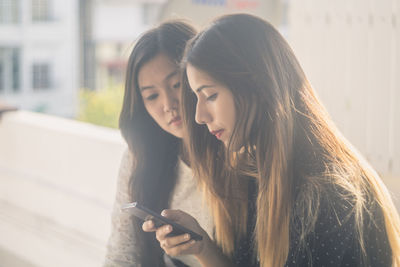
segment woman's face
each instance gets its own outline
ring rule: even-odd
[[[234,99],[232,92],[225,86],[216,81],[206,73],[188,64],[186,70],[188,79],[190,86],[197,98],[196,112],[195,119],[198,124],[206,124],[210,133],[227,145],[230,139],[234,129],[236,119]]]
[[[138,74],[138,82],[139,88],[146,110],[160,127],[167,132],[181,139],[183,132],[182,123],[179,110],[180,96],[180,78],[178,68],[170,58],[164,54],[160,53],[148,62],[142,66]]]

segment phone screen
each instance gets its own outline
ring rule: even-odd
[[[164,217],[157,213],[135,202],[123,205],[121,210],[129,212],[144,221],[153,220],[156,228],[160,227],[163,225],[168,224],[172,226],[173,230],[168,236],[174,236],[181,235],[187,233],[191,235],[191,239],[198,241],[198,240],[202,240],[202,236],[179,224],[165,217]]]

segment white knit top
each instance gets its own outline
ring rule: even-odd
[[[122,205],[131,201],[129,190],[129,180],[132,169],[132,155],[127,151],[124,155],[121,163],[118,180],[116,198],[112,214],[112,227],[110,237],[108,241],[106,257],[105,258],[104,267],[113,267],[140,266],[137,260],[137,254],[136,247],[141,245],[136,243],[134,235],[131,217],[129,213],[119,212]],[[212,233],[214,226],[210,212],[206,204],[202,200],[202,195],[199,191],[197,186],[196,181],[193,177],[191,170],[182,160],[178,160],[178,167],[176,184],[174,189],[169,207],[171,209],[179,209],[193,216],[198,221],[200,225],[209,235],[212,239]],[[188,266],[201,266],[197,260],[191,255],[176,257]]]

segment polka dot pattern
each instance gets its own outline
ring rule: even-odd
[[[360,266],[373,267],[378,266],[382,267],[391,266],[391,252],[386,233],[384,223],[383,216],[376,204],[371,203],[368,208],[370,211],[365,213],[363,234],[367,258],[362,258],[361,249],[357,237],[357,233],[355,229],[355,218],[352,205],[347,201],[336,191],[332,190],[330,194],[325,195],[321,201],[318,218],[313,232],[306,237],[307,242],[306,246],[302,248],[298,245],[299,241],[299,237],[296,223],[292,224],[291,229],[291,239],[289,255],[285,267],[311,266],[326,267],[348,266],[355,267]]]
[[[288,258],[284,267],[335,267],[348,266],[355,267],[359,266],[372,267],[378,266],[382,267],[391,266],[391,251],[385,229],[383,216],[381,211],[375,202],[371,202],[367,207],[368,211],[364,213],[364,221],[363,234],[367,258],[363,258],[355,229],[355,221],[353,207],[348,201],[343,199],[341,194],[334,190],[330,190],[326,195],[322,194],[317,220],[313,231],[306,236],[305,241],[300,246],[300,228],[299,219],[294,219],[290,227],[290,244]],[[239,243],[235,251],[234,259],[237,266],[244,266],[255,267],[260,265],[257,261],[251,263],[254,255],[251,245],[251,239],[248,237]],[[250,200],[249,211],[255,211],[254,195]],[[249,216],[249,221],[252,226],[249,233],[254,232],[254,216]]]

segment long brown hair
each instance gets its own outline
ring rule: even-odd
[[[169,21],[144,33],[137,41],[129,58],[126,77],[125,91],[122,110],[120,116],[120,128],[123,136],[126,141],[133,156],[134,166],[129,182],[132,201],[137,201],[155,211],[160,212],[167,207],[176,181],[176,167],[181,144],[181,140],[162,130],[148,113],[144,105],[143,100],[138,88],[138,74],[142,66],[161,53],[167,55],[178,67],[187,41],[195,35],[195,29],[187,23],[180,21]],[[141,220],[133,218],[135,237],[137,241],[141,266],[163,266],[162,251],[153,234],[142,232],[141,227]]]
[[[182,105],[184,123],[188,138],[187,143],[194,173],[201,180],[214,214],[217,240],[227,255],[233,252],[235,239],[230,236],[235,232],[239,238],[245,234],[247,206],[243,204],[238,206],[227,197],[235,195],[242,175],[257,177],[258,182],[257,213],[254,242],[262,267],[284,266],[289,250],[290,226],[295,218],[300,222],[300,242],[304,247],[306,235],[313,231],[315,222],[319,214],[319,205],[328,188],[337,187],[337,192],[352,205],[357,237],[363,257],[367,261],[363,235],[363,219],[370,211],[372,202],[382,212],[389,242],[391,247],[393,264],[400,265],[400,224],[398,214],[386,189],[377,175],[361,158],[336,128],[313,90],[289,45],[274,27],[262,19],[247,14],[236,14],[222,17],[214,21],[210,27],[200,33],[188,43],[182,63],[183,76]],[[227,149],[212,137],[204,125],[197,125],[194,119],[196,100],[189,86],[186,73],[187,63],[203,71],[232,91],[237,115],[235,128]]]

